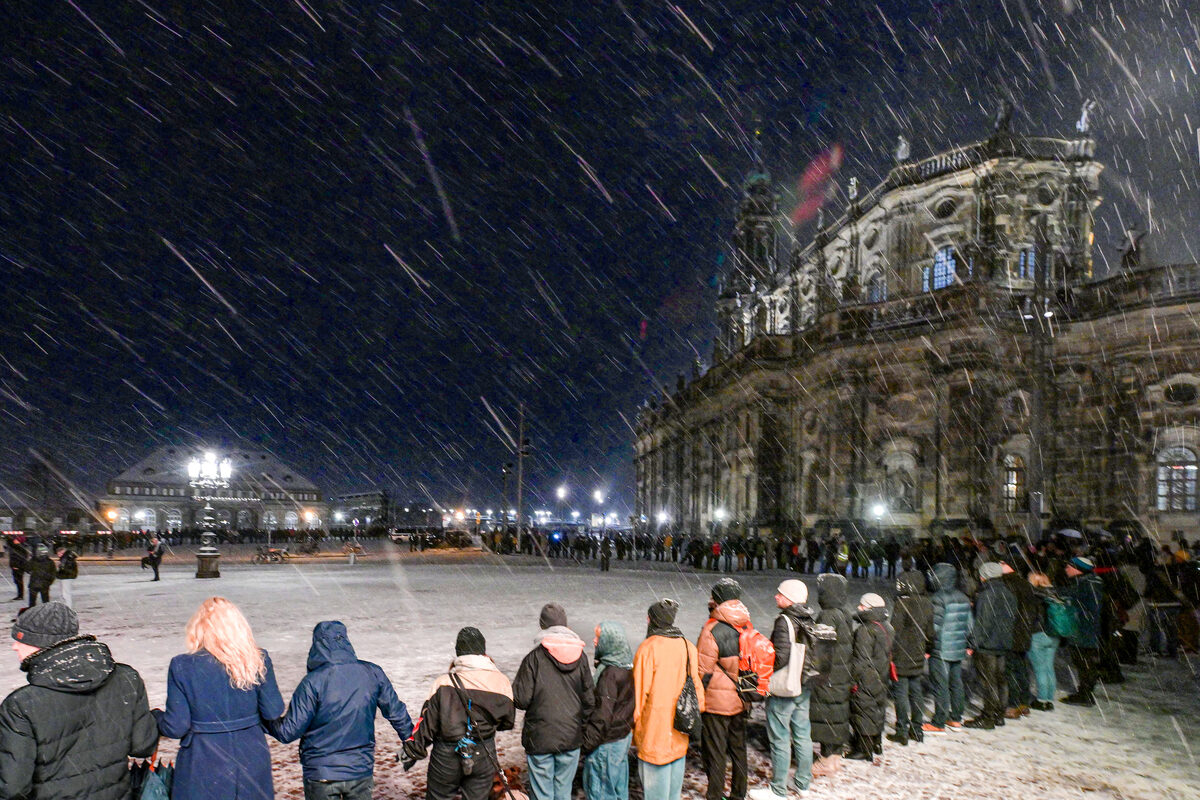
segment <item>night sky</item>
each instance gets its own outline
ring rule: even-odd
[[[403,497],[498,503],[501,463],[510,459],[493,411],[514,434],[518,401],[529,407],[533,503],[567,482],[579,509],[597,485],[622,503],[632,498],[632,429],[638,406],[658,386],[709,354],[715,296],[742,176],[751,168],[753,119],[762,117],[762,154],[788,203],[803,167],[836,142],[846,149],[837,191],[854,175],[867,187],[885,175],[897,133],[907,134],[916,157],[985,137],[999,96],[1014,98],[1018,133],[1070,134],[1083,101],[1094,96],[1105,206],[1097,233],[1098,259],[1113,261],[1123,224],[1151,224],[1150,253],[1161,261],[1196,261],[1200,250],[1200,14],[1194,0],[1123,2],[1092,0],[682,2],[336,2],[332,0],[37,0],[0,3],[0,292],[0,470],[8,503],[32,448],[46,452],[90,493],[157,444],[244,440],[268,448],[332,492],[391,485]]]

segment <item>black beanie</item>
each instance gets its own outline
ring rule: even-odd
[[[477,655],[486,655],[486,642],[482,633],[476,627],[464,627],[458,632],[455,646],[456,656]]]
[[[651,629],[657,629],[671,627],[674,623],[675,618],[679,607],[677,602],[668,598],[665,598],[649,606],[648,613],[649,625]]]
[[[21,643],[39,648],[47,648],[78,635],[78,617],[72,609],[60,601],[52,601],[27,609],[18,617],[12,629],[12,638]]]
[[[735,580],[731,578],[722,578],[713,587],[711,593],[712,600],[719,605],[730,600],[740,599],[742,595],[742,590],[740,584]]]
[[[558,603],[547,603],[540,612],[539,621],[540,628],[544,630],[551,627],[558,626],[567,627],[567,616],[565,611]]]

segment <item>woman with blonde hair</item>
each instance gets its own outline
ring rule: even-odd
[[[215,596],[204,601],[186,626],[186,653],[171,659],[168,675],[168,693],[165,711],[155,711],[162,736],[181,739],[172,792],[174,800],[274,800],[270,756],[261,722],[282,717],[285,709],[268,654],[256,645],[250,625],[237,607],[227,599]]]

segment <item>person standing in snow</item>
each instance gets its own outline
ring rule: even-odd
[[[35,546],[34,556],[28,563],[27,570],[30,576],[29,581],[29,607],[33,607],[37,604],[39,596],[44,604],[50,602],[49,591],[56,578],[57,567],[50,555],[50,549],[45,545],[40,543]]]
[[[1025,577],[1015,572],[1009,562],[1000,562],[1003,573],[1001,579],[1015,598],[1017,605],[1017,614],[1014,621],[1012,650],[1006,656],[1006,678],[1008,690],[1005,714],[1006,719],[1016,720],[1030,713],[1031,693],[1028,654],[1031,647],[1033,634],[1041,631],[1044,612],[1044,602],[1035,592],[1032,586]]]
[[[1046,616],[1052,603],[1062,603],[1054,591],[1049,576],[1040,572],[1031,572],[1027,578],[1043,605],[1043,623],[1040,630],[1032,635],[1028,659],[1035,677],[1036,697],[1030,704],[1031,708],[1040,711],[1052,711],[1057,689],[1057,681],[1055,671],[1055,659],[1059,644],[1059,637],[1053,634],[1046,622]]]
[[[127,800],[131,794],[128,757],[146,758],[156,750],[158,733],[141,676],[131,667],[115,662],[107,646],[89,635],[79,635],[77,614],[62,602],[53,601],[21,613],[12,629],[13,646],[29,684],[14,690],[0,705],[0,797],[57,800],[86,797],[95,800]]]
[[[540,631],[535,647],[524,658],[512,683],[515,707],[526,711],[522,732],[522,744],[526,752],[532,800],[571,800],[572,783],[577,770],[583,738],[583,724],[592,714],[595,703],[594,686],[590,667],[583,655],[584,641],[567,626],[567,615],[559,604],[549,603],[542,608],[539,618]]]
[[[348,637],[345,625],[339,621],[322,621],[315,626],[307,663],[307,673],[293,694],[286,714],[280,719],[267,721],[264,725],[270,734],[284,744],[300,739],[300,756],[306,800],[370,800],[374,784],[376,710],[380,710],[403,742],[412,736],[413,726],[405,705],[399,699],[386,675],[379,666],[358,659]]]
[[[749,708],[739,692],[736,680],[739,673],[739,632],[751,623],[749,612],[741,600],[741,585],[733,578],[723,578],[713,586],[709,605],[710,615],[698,638],[699,670],[705,691],[705,710],[702,716],[701,752],[708,783],[706,800],[744,800],[747,791],[748,773],[745,731]],[[731,762],[732,774],[729,795],[724,795],[726,762]]]
[[[512,729],[516,725],[511,683],[486,653],[486,642],[482,633],[474,627],[465,627],[457,633],[454,657],[447,674],[438,677],[423,707],[412,737],[403,745],[405,770],[429,754],[425,800],[453,800],[461,793],[462,800],[487,800],[497,773],[498,760],[495,744],[495,733]]]
[[[926,656],[934,637],[933,608],[927,593],[924,573],[912,568],[912,561],[906,559],[905,568],[897,580],[897,591],[892,618],[894,633],[892,652],[895,676],[892,687],[894,698],[897,730],[887,738],[903,746],[910,740],[918,742],[923,740],[924,693],[922,686]]]
[[[635,701],[633,745],[637,748],[638,767],[645,800],[680,800],[689,736],[674,728],[677,702],[689,674],[694,685],[700,712],[705,710],[705,694],[699,671],[697,649],[673,623],[679,607],[675,601],[665,598],[648,607],[647,636],[635,653],[633,670]]]
[[[78,555],[64,545],[60,544],[56,547],[55,552],[58,559],[56,577],[61,587],[62,601],[69,607],[73,606],[73,584],[78,575]]]
[[[853,750],[847,757],[851,759],[871,761],[878,754],[882,754],[882,738],[885,724],[893,633],[887,621],[887,610],[883,598],[874,593],[867,593],[860,598],[856,615],[860,624],[854,633],[852,663],[853,689],[850,700],[851,720],[854,736]]]
[[[821,759],[814,766],[814,775],[821,776],[835,773],[839,769],[844,750],[851,737],[850,710],[850,697],[853,684],[851,668],[853,650],[854,610],[847,607],[847,581],[844,576],[828,573],[817,577],[819,613],[817,622],[834,628],[836,635],[832,668],[827,681],[813,690],[810,711],[813,740],[819,743]]]
[[[983,709],[978,716],[963,724],[968,728],[990,730],[994,727],[1004,725],[1007,688],[1005,673],[1005,658],[1012,648],[1013,630],[1017,613],[1017,601],[1001,579],[1003,572],[1001,565],[995,562],[985,562],[979,568],[979,576],[982,583],[976,596],[974,607],[974,625],[970,639],[974,652],[974,665],[979,678],[983,696]]]
[[[807,791],[812,779],[813,753],[809,713],[811,690],[803,681],[805,665],[803,657],[793,658],[793,644],[806,642],[805,626],[813,625],[813,611],[807,606],[808,588],[801,580],[791,579],[780,582],[775,597],[776,604],[781,610],[774,623],[771,639],[775,655],[769,695],[766,701],[766,716],[772,768],[770,785],[749,791],[749,800],[785,800],[788,796],[788,774],[794,756],[795,768],[792,786],[798,794]],[[798,695],[788,688],[798,683],[792,679],[797,677],[801,689]],[[807,654],[806,649],[796,654]]]
[[[931,722],[922,725],[926,733],[944,734],[946,727],[958,728],[962,726],[966,703],[962,672],[967,655],[967,645],[973,622],[970,600],[958,586],[958,571],[952,563],[937,563],[934,568],[935,591],[932,600],[934,635],[929,662],[930,678],[935,697],[935,705]]]
[[[603,622],[595,629],[595,707],[584,728],[582,750],[586,757],[582,779],[587,800],[628,800],[629,756],[635,706],[633,675],[633,654],[623,627],[618,622]]]
[[[29,559],[29,551],[26,545],[26,541],[24,535],[19,535],[7,540],[7,548],[9,565],[17,593],[13,600],[23,600],[25,595],[25,581],[24,577]]]
[[[285,707],[277,685],[269,655],[257,646],[249,623],[235,605],[225,598],[213,597],[204,601],[186,626],[187,653],[173,657],[168,668],[166,709],[154,711],[161,735],[181,740],[171,794],[173,800],[274,800],[274,790],[270,755],[262,723],[282,717]]]
[[[1066,575],[1070,583],[1063,595],[1074,612],[1077,624],[1075,635],[1069,639],[1071,660],[1077,674],[1077,688],[1075,692],[1063,698],[1062,702],[1072,705],[1091,706],[1095,704],[1093,692],[1097,681],[1103,589],[1101,581],[1094,573],[1095,566],[1091,559],[1077,555],[1069,561],[1066,567]]]

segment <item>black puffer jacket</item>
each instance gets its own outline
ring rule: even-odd
[[[854,635],[852,671],[856,687],[851,697],[851,713],[852,725],[856,733],[865,736],[878,736],[883,731],[889,694],[889,674],[893,632],[887,622],[887,614],[885,608],[871,608],[857,613],[860,624]]]
[[[830,573],[818,576],[818,601],[821,609],[817,619],[818,623],[829,625],[835,629],[837,637],[833,667],[828,682],[814,688],[810,708],[813,741],[836,747],[850,741],[850,692],[852,684],[851,663],[853,647],[853,612],[847,608],[847,582],[846,577]]]
[[[636,703],[632,670],[618,666],[607,666],[601,674],[595,685],[596,706],[584,728],[582,750],[589,754],[602,744],[620,740],[631,733]]]
[[[934,637],[932,602],[926,591],[926,581],[924,575],[916,570],[901,573],[897,581],[897,593],[892,618],[894,633],[892,656],[898,677],[914,677],[923,674],[925,665],[925,655],[929,649]]]
[[[593,679],[588,661],[583,654],[583,643],[576,634],[564,627],[554,626],[541,632],[538,645],[523,659],[513,683],[513,697],[516,707],[526,711],[522,731],[522,744],[527,754],[550,754],[567,752],[581,747],[583,739],[583,723],[591,716],[595,701]]]
[[[26,570],[30,574],[29,583],[30,592],[48,588],[54,583],[57,575],[57,567],[54,561],[46,554],[40,554],[29,561]]]
[[[1038,596],[1026,578],[1015,572],[1007,572],[1000,578],[1016,600],[1017,610],[1013,625],[1012,650],[1016,652],[1025,652],[1030,649],[1032,634],[1041,631],[1044,603]]]
[[[20,665],[28,674],[29,685],[16,689],[0,705],[0,797],[45,800],[128,800],[130,789],[127,757],[146,757],[153,752],[158,740],[158,728],[149,708],[145,687],[138,673],[127,665],[115,663],[107,647],[90,636],[78,636],[32,654]]]

